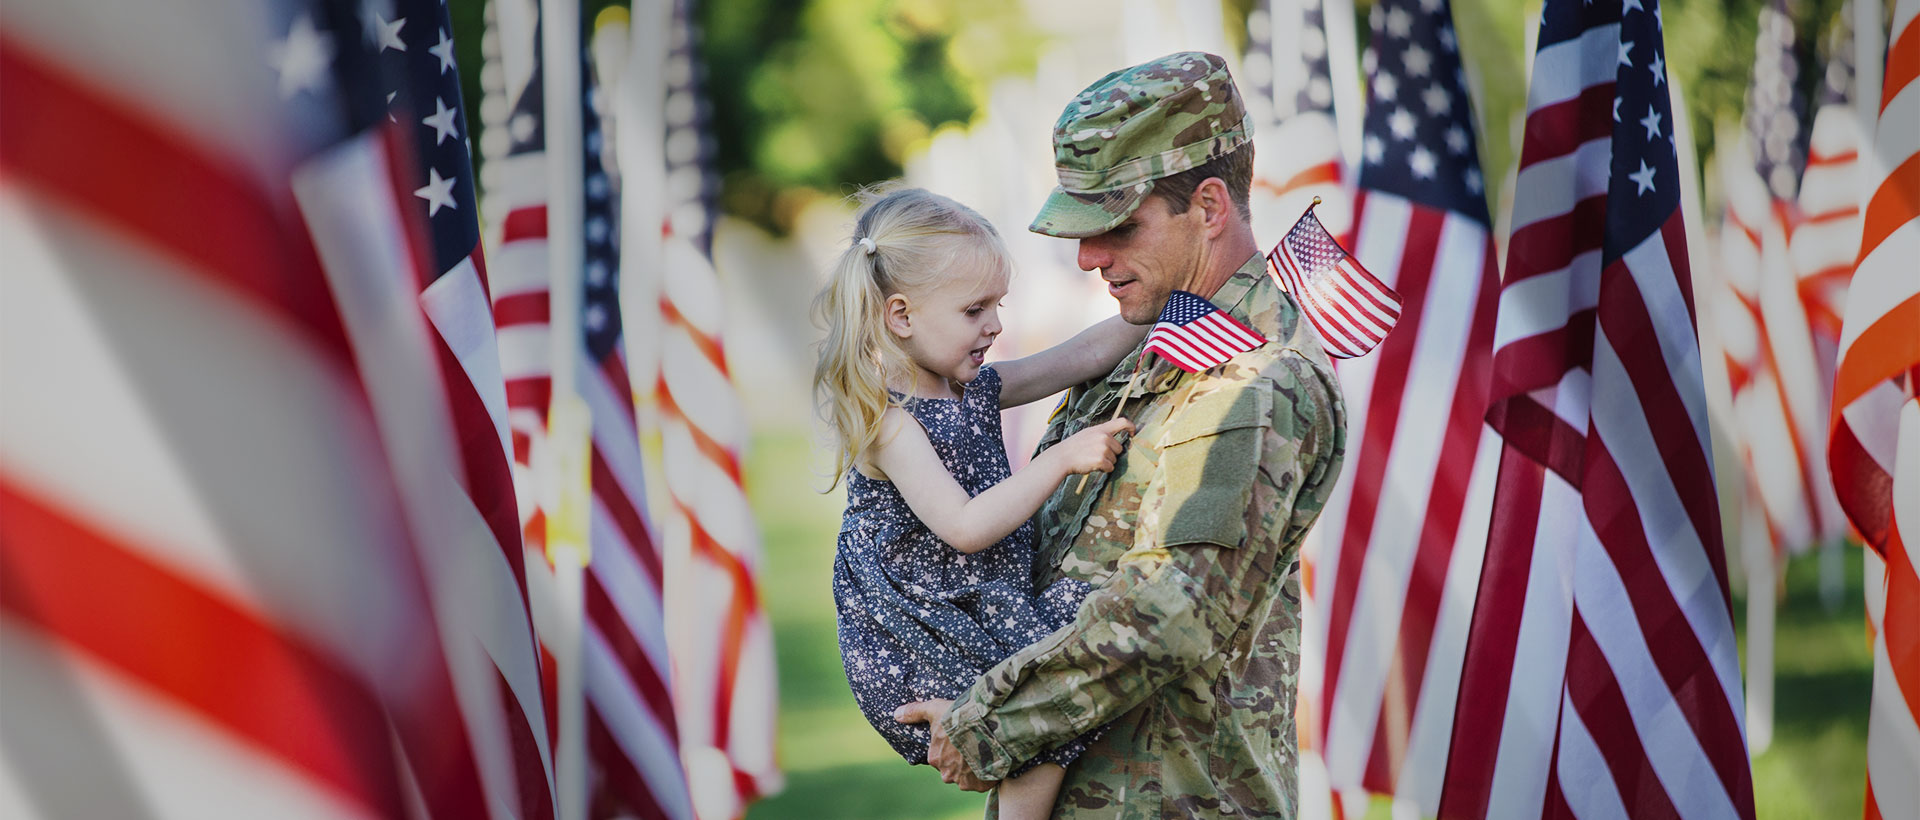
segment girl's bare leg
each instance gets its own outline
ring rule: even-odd
[[[1056,799],[1064,778],[1064,767],[1053,763],[1044,763],[1036,766],[1020,776],[1003,781],[999,787],[999,815],[1002,820],[1049,820]]]

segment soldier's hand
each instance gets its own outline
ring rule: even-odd
[[[1095,472],[1109,472],[1115,468],[1117,456],[1125,449],[1120,436],[1131,434],[1135,429],[1130,419],[1119,418],[1081,431],[1051,448],[1060,451],[1065,467],[1073,474],[1085,474]]]
[[[986,792],[998,785],[998,781],[988,781],[975,776],[970,767],[949,741],[941,721],[952,705],[952,700],[930,700],[903,705],[894,711],[894,718],[901,723],[925,723],[930,726],[932,737],[928,753],[928,763],[940,771],[943,781],[957,785],[964,791]]]

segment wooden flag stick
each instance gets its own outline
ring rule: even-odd
[[[1135,369],[1115,406],[1115,410],[1108,422],[1119,418],[1125,403],[1135,386],[1141,371],[1137,360]],[[1076,494],[1083,492],[1087,481],[1092,473],[1084,473],[1076,487]]]

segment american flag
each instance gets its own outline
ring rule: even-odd
[[[493,74],[505,80],[501,88],[488,90],[492,105],[507,116],[484,125],[494,134],[484,141],[499,146],[499,154],[488,153],[483,167],[484,201],[492,234],[492,305],[504,383],[523,538],[532,562],[545,563],[546,524],[545,505],[549,503],[546,438],[553,381],[548,251],[548,168],[537,4],[526,0],[502,0],[486,8],[496,54],[489,56]]]
[[[1513,233],[1496,328],[1489,422],[1504,438],[1490,531],[1469,634],[1439,815],[1450,817],[1613,816],[1754,817],[1753,790],[1741,719],[1743,705],[1692,301],[1658,2],[1550,0],[1544,5],[1531,84]]]
[[[1801,552],[1819,542],[1840,537],[1843,525],[1818,454],[1826,391],[1788,243],[1802,221],[1794,199],[1806,161],[1805,99],[1796,82],[1805,54],[1785,0],[1776,0],[1760,11],[1758,37],[1743,138],[1722,157],[1727,206],[1721,233],[1717,323],[1726,357],[1735,416],[1735,436],[1747,465],[1747,497],[1763,509],[1775,550]]]
[[[1316,529],[1313,631],[1304,638],[1321,664],[1303,683],[1325,707],[1309,730],[1320,734],[1331,785],[1397,795],[1432,815],[1439,801],[1460,664],[1485,535],[1498,441],[1485,426],[1498,277],[1478,164],[1473,118],[1449,6],[1444,0],[1383,0],[1373,8],[1368,107],[1358,202],[1356,255],[1406,299],[1396,330],[1372,357],[1338,362],[1353,427],[1343,476]]]
[[[438,6],[352,9],[337,3],[211,4],[192,0],[122,3],[95,1],[14,6],[0,29],[0,231],[12,255],[5,282],[5,435],[0,436],[0,609],[9,660],[0,666],[12,715],[31,736],[61,739],[32,756],[10,756],[0,812],[13,816],[255,816],[296,810],[318,816],[484,816],[497,806],[524,817],[551,816],[551,794],[540,728],[524,602],[490,524],[494,497],[473,486],[485,448],[461,449],[454,422],[465,416],[440,370],[468,346],[444,341],[448,290],[431,258],[435,222],[460,206],[460,117],[422,102],[458,102],[459,94],[393,57],[452,64],[445,17]]]
[[[664,626],[663,563],[647,514],[643,462],[633,389],[627,371],[620,297],[617,192],[607,161],[612,150],[593,101],[599,94],[584,48],[580,58],[586,98],[582,113],[585,164],[583,237],[585,245],[580,327],[584,344],[574,382],[589,409],[592,425],[590,476],[593,506],[588,532],[593,557],[585,576],[586,629],[582,656],[589,758],[597,776],[592,799],[592,814],[691,819],[694,813],[680,756],[679,734],[668,684],[671,669]]]
[[[627,372],[619,294],[618,184],[606,161],[613,146],[602,126],[599,91],[587,51],[561,57],[575,62],[583,85],[579,113],[581,176],[578,187],[551,185],[540,9],[531,3],[500,3],[501,73],[523,81],[503,126],[509,137],[508,151],[489,175],[499,182],[489,198],[506,209],[497,266],[514,290],[495,299],[495,312],[502,324],[502,358],[518,364],[508,382],[519,476],[526,491],[542,498],[558,495],[551,483],[564,480],[544,462],[552,390],[549,297],[555,283],[580,282],[580,337],[568,345],[573,387],[584,400],[590,421],[589,478],[592,505],[586,529],[592,555],[583,580],[584,612],[554,612],[541,624],[544,648],[551,657],[568,620],[585,619],[580,654],[589,780],[588,808],[592,816],[692,817],[671,698],[662,599],[662,563],[647,516],[643,462],[633,392]],[[552,276],[548,242],[578,242],[583,251],[579,278]],[[558,584],[543,553],[529,558],[529,575],[541,585]],[[544,540],[545,511],[537,507],[524,514],[530,536]],[[582,196],[578,209],[547,207],[568,189]],[[578,225],[552,225],[551,215],[579,213]]]
[[[1293,227],[1268,255],[1269,272],[1294,298],[1315,329],[1329,355],[1339,360],[1364,356],[1382,342],[1401,316],[1402,300],[1399,294],[1371,274],[1340,246],[1309,207]]]
[[[1854,42],[1848,13],[1842,12],[1828,39],[1827,58],[1819,103],[1812,122],[1808,158],[1796,201],[1799,218],[1788,242],[1801,300],[1808,316],[1822,385],[1831,385],[1847,285],[1852,275],[1861,233],[1860,208],[1863,183],[1860,152],[1864,138],[1853,99],[1854,73]],[[1822,402],[1817,418],[1826,420],[1830,402]],[[1821,390],[1822,398],[1830,398],[1829,391]]]
[[[1350,67],[1353,43],[1329,40],[1322,0],[1258,0],[1248,16],[1248,46],[1241,74],[1248,88],[1248,116],[1254,121],[1253,136],[1255,147],[1254,208],[1256,235],[1269,236],[1284,229],[1286,216],[1303,210],[1316,198],[1326,203],[1323,211],[1334,237],[1351,237],[1352,195],[1342,161],[1334,111],[1336,90],[1331,58],[1335,49],[1345,48]]]
[[[1915,274],[1914,259],[1920,256],[1920,127],[1920,0],[1901,0],[1893,12],[1877,130],[1862,165],[1874,189],[1864,209],[1860,254],[1847,297],[1839,354],[1828,458],[1842,507],[1869,547],[1868,599],[1875,665],[1868,742],[1866,817],[1909,817],[1920,807],[1920,722],[1920,580],[1911,546],[1920,526],[1920,331],[1920,277]]]
[[[1144,351],[1155,353],[1187,372],[1200,372],[1224,363],[1239,353],[1254,349],[1266,342],[1266,338],[1219,309],[1206,299],[1185,291],[1175,290],[1171,294],[1159,318],[1146,339]]]
[[[655,393],[661,425],[662,465],[671,498],[660,526],[666,561],[668,630],[682,750],[697,815],[705,820],[739,817],[752,801],[780,790],[783,780],[774,759],[776,684],[771,632],[756,586],[760,552],[759,537],[743,486],[743,453],[749,434],[742,400],[734,391],[721,332],[726,314],[723,292],[710,256],[717,181],[709,167],[713,151],[691,2],[676,0],[665,23],[669,41],[663,73],[627,75],[665,84],[656,106],[640,111],[631,125],[659,129],[664,136],[622,169],[648,164],[664,175],[663,187],[630,186],[625,196],[640,212],[661,214],[661,254],[654,259],[661,324]]]

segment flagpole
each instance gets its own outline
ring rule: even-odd
[[[1358,166],[1365,106],[1359,83],[1360,69],[1357,51],[1357,38],[1354,26],[1354,0],[1325,0],[1322,11],[1333,92],[1335,119],[1344,168],[1350,172]]]
[[[549,560],[554,564],[563,620],[555,649],[558,720],[555,771],[560,820],[578,820],[585,816],[586,790],[584,695],[581,667],[584,568],[590,556],[585,520],[590,504],[584,468],[592,425],[576,384],[584,346],[580,323],[584,250],[583,216],[584,212],[580,9],[578,0],[541,0],[541,41],[548,177],[548,256],[551,288],[552,414],[551,446],[561,460],[561,494],[550,534]],[[579,467],[564,463],[568,455],[581,459]]]

